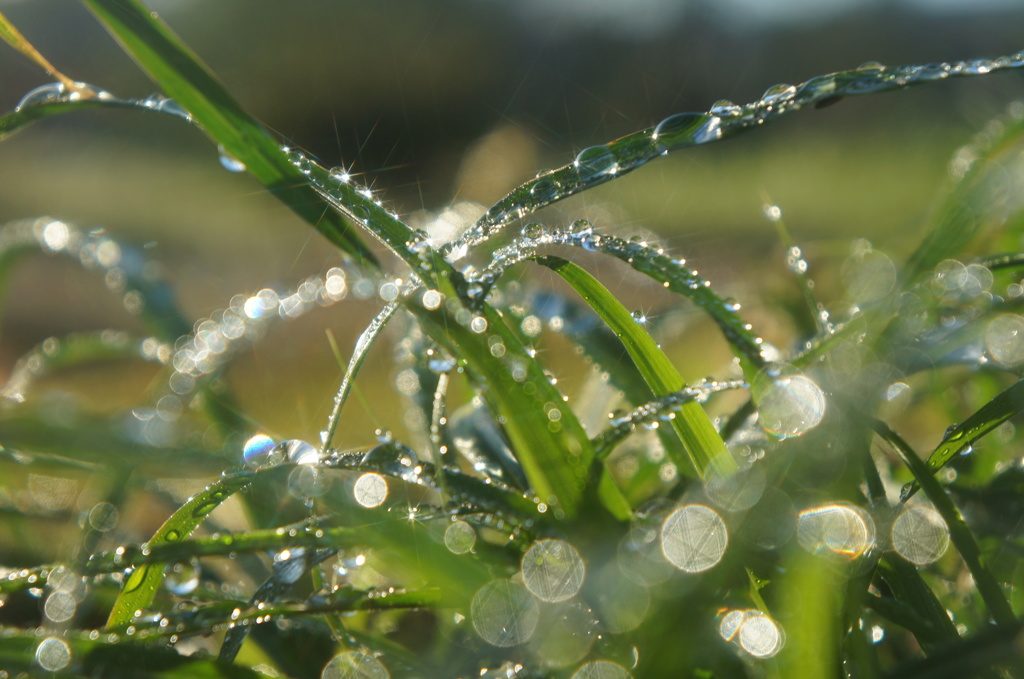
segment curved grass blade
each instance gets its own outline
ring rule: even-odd
[[[228,498],[251,483],[254,474],[248,472],[224,477],[191,498],[168,518],[147,543],[149,548],[168,543],[180,542],[189,536],[205,519],[212,511]],[[150,605],[163,578],[163,569],[146,563],[134,569],[125,581],[123,588],[111,610],[106,627],[115,628],[128,624],[134,616],[136,611],[146,609]]]
[[[664,119],[657,126],[636,132],[605,144],[584,149],[573,162],[561,168],[541,173],[534,179],[515,189],[491,207],[466,234],[445,248],[445,253],[473,245],[487,239],[510,221],[521,218],[540,208],[621,176],[660,156],[680,149],[721,140],[751,130],[808,106],[830,103],[844,97],[882,92],[957,77],[986,74],[991,72],[1024,67],[1024,51],[990,60],[982,59],[918,66],[886,67],[876,63],[865,64],[856,69],[815,77],[797,86],[775,85],[756,101],[740,107],[726,101],[718,102],[707,112],[677,114]]]
[[[262,125],[245,112],[213,75],[171,30],[137,0],[82,0],[123,48],[166,93],[189,112],[209,136],[229,154],[243,163],[249,172],[275,195],[343,251],[370,265],[376,265],[376,258],[339,215],[327,209],[303,176],[288,159],[285,153]]]
[[[980,439],[1011,418],[1024,411],[1024,380],[1021,380],[998,395],[962,422],[949,428],[940,443],[927,459],[926,467],[932,475],[962,452],[968,451]],[[901,500],[906,501],[917,491],[917,485],[908,485],[901,494]]]
[[[1018,620],[1011,624],[987,629],[972,637],[955,644],[947,644],[927,658],[903,663],[885,675],[884,679],[959,679],[963,677],[988,676],[1019,676],[1019,672],[1007,674],[994,671],[991,675],[983,674],[984,670],[999,668],[1019,668],[1024,666],[1024,651],[1021,647],[1020,639],[1024,626],[1024,621]]]
[[[998,582],[983,562],[980,549],[973,535],[950,497],[934,477],[931,469],[902,438],[881,421],[873,420],[871,425],[876,434],[894,449],[913,474],[936,510],[942,517],[950,531],[950,539],[963,559],[973,577],[978,590],[987,607],[992,618],[998,625],[1011,625],[1016,623],[1016,618],[1004,592]]]
[[[683,390],[687,386],[675,367],[650,336],[633,318],[630,313],[605,287],[582,268],[561,258],[553,256],[537,256],[536,262],[553,270],[571,285],[619,338],[654,395],[661,396]],[[671,426],[683,443],[690,459],[673,459],[673,463],[682,468],[688,464],[693,466],[702,479],[708,472],[708,468],[713,465],[722,472],[729,473],[737,469],[736,463],[702,407],[693,400],[681,404],[676,418],[672,419]]]

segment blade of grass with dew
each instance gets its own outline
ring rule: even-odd
[[[574,288],[622,342],[637,368],[655,395],[660,396],[683,390],[687,386],[675,367],[646,331],[635,321],[630,313],[604,286],[581,267],[555,256],[539,256],[534,261],[553,270]],[[736,471],[736,463],[702,407],[693,400],[682,404],[676,417],[670,421],[690,458],[681,460],[677,454],[672,461],[681,468],[691,464],[702,479],[706,476],[711,466],[726,474]]]
[[[191,114],[223,149],[244,163],[256,177],[278,195],[283,187],[293,185],[304,191],[302,200],[288,203],[304,215],[315,209],[313,224],[346,251],[372,263],[376,262],[348,230],[338,230],[333,211],[320,212],[323,201],[307,202],[310,190],[368,229],[410,266],[425,283],[434,284],[448,297],[457,295],[452,283],[459,275],[407,226],[373,200],[346,183],[331,185],[326,170],[300,153],[290,160],[263,128],[244,112],[192,53],[136,0],[82,0],[159,85]],[[582,493],[575,467],[589,464],[592,454],[587,437],[571,411],[565,411],[558,433],[522,414],[533,411],[539,418],[544,412],[536,406],[560,402],[561,394],[548,382],[536,362],[510,333],[503,340],[510,356],[531,366],[527,380],[536,393],[527,396],[522,389],[487,389],[488,399],[499,419],[504,419],[517,455],[526,458],[527,477],[540,493],[550,493],[568,516],[575,515]],[[485,337],[467,332],[464,342],[448,342],[447,348],[453,355],[466,357],[470,367],[484,383],[503,384],[505,371],[487,349]],[[449,322],[434,327],[433,338],[442,342],[449,337]],[[489,326],[504,325],[496,312],[487,308]],[[423,321],[426,310],[414,304],[408,306]]]
[[[1006,421],[1024,411],[1024,380],[1021,380],[998,395],[962,422],[949,428],[940,443],[927,459],[926,468],[933,474],[942,468],[960,453],[971,448],[977,441],[997,428]],[[919,487],[915,484],[910,484],[900,496],[904,502],[915,493]]]
[[[515,189],[488,209],[472,228],[444,249],[446,253],[487,240],[513,219],[520,219],[541,208],[595,186],[615,179],[657,158],[677,150],[726,139],[757,128],[808,106],[834,102],[846,96],[857,96],[941,81],[954,77],[984,75],[997,71],[1024,68],[1024,51],[992,59],[978,59],[949,63],[888,67],[872,63],[850,70],[815,77],[797,86],[779,85],[769,88],[760,100],[741,106],[722,101],[707,112],[680,113],[670,116],[654,127],[638,131],[602,145],[586,148],[578,154],[574,162],[557,169],[540,173],[532,180]]]
[[[150,548],[163,544],[182,541],[190,535],[214,509],[234,494],[249,485],[253,477],[252,473],[243,473],[222,478],[191,498],[170,516],[147,543]],[[105,627],[114,628],[129,624],[137,611],[148,608],[163,578],[163,569],[146,564],[134,569],[126,579],[122,589],[111,610]]]
[[[340,216],[325,208],[302,174],[292,164],[285,153],[262,125],[245,112],[213,75],[167,26],[137,0],[81,0],[85,5],[164,92],[187,110],[208,134],[224,151],[240,161],[252,175],[275,195],[343,251],[368,264],[376,265],[375,257]]]
[[[892,447],[911,471],[936,510],[944,520],[950,532],[950,539],[963,559],[973,577],[978,590],[987,607],[992,618],[998,625],[1006,625],[1015,623],[1015,616],[1004,591],[982,560],[980,549],[973,535],[950,497],[934,477],[933,472],[917,455],[904,440],[883,422],[875,420],[871,425],[877,435]]]

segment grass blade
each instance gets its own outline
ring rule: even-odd
[[[224,477],[190,499],[169,517],[148,542],[147,546],[152,547],[184,540],[196,529],[215,508],[232,495],[248,485],[252,479],[252,473]],[[128,624],[133,618],[136,611],[145,609],[150,605],[163,578],[163,568],[155,565],[146,564],[134,569],[127,579],[111,610],[106,627],[117,628]]]
[[[376,264],[374,256],[339,215],[329,210],[265,128],[247,113],[171,30],[136,0],[82,0],[125,50],[165,93],[190,112],[206,133],[228,153],[243,163],[249,172],[275,195],[343,251],[367,263]]]
[[[553,270],[571,285],[620,339],[642,376],[657,397],[685,389],[686,385],[676,368],[648,334],[632,317],[629,311],[599,282],[580,267],[556,256],[539,256],[535,261]],[[674,463],[681,468],[691,463],[702,478],[708,473],[709,466],[714,465],[721,471],[728,473],[736,469],[736,463],[702,407],[694,401],[688,401],[681,406],[677,417],[672,420],[672,425],[689,455],[689,460],[673,459]]]

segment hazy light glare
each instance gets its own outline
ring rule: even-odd
[[[665,557],[679,569],[691,573],[701,572],[709,569],[720,561],[728,544],[728,536],[725,524],[715,511],[703,505],[688,505],[675,510],[665,521],[662,528],[662,549]]]
[[[827,550],[837,554],[853,558],[859,557],[875,546],[875,531],[874,522],[868,514],[858,507],[843,503],[838,503],[807,509],[799,514],[797,525],[797,536],[800,543],[806,550],[816,553]]]
[[[925,566],[938,560],[946,551],[950,543],[948,527],[940,515],[931,508],[920,506],[907,507],[897,518],[892,527],[892,545],[896,552],[906,560],[919,566]]]

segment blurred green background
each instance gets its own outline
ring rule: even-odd
[[[564,165],[578,150],[654,124],[672,112],[707,109],[717,99],[750,102],[776,82],[796,82],[872,60],[895,65],[1007,54],[1020,50],[1024,11],[1019,1],[879,0],[584,0],[500,2],[493,0],[382,1],[154,0],[147,3],[207,62],[248,110],[283,137],[332,165],[344,163],[402,216],[434,214],[459,201],[486,205],[542,169]],[[714,282],[719,291],[757,307],[785,270],[784,248],[761,210],[767,200],[779,205],[790,230],[820,273],[847,256],[851,239],[864,236],[897,259],[914,242],[946,180],[955,150],[1015,99],[1024,98],[1024,78],[1010,74],[941,83],[909,92],[859,98],[823,110],[800,113],[757,133],[661,159],[630,176],[543,211],[537,218],[557,225],[586,215],[604,230],[624,234],[655,234]],[[99,110],[46,121],[0,144],[0,220],[50,215],[137,245],[166,269],[187,314],[199,319],[226,305],[231,296],[269,286],[284,290],[338,262],[333,249],[244,174],[230,174],[219,165],[215,148],[195,130],[177,120],[141,112]],[[323,424],[338,374],[324,331],[335,334],[345,355],[378,306],[372,301],[342,304],[283,326],[243,356],[232,377],[254,415],[285,435],[311,437]],[[97,278],[67,262],[39,256],[19,267],[6,295],[0,351],[0,380],[19,356],[49,335],[109,327],[137,329]],[[144,97],[155,89],[82,7],[66,0],[7,0],[0,8],[53,63],[70,76],[126,97]],[[49,79],[14,51],[0,49],[0,108],[11,110],[25,92]],[[124,397],[124,381],[105,378],[88,386],[94,408]],[[622,272],[617,292],[630,303],[658,306],[651,289],[631,290],[634,279]],[[382,378],[363,387],[389,399],[389,357],[382,350],[370,357]],[[134,394],[153,389],[155,374],[148,368],[124,374]],[[370,407],[372,421],[386,428],[400,428],[397,414]],[[688,377],[716,369],[713,353],[700,364],[684,367]],[[769,341],[784,342],[787,333],[761,320]]]

